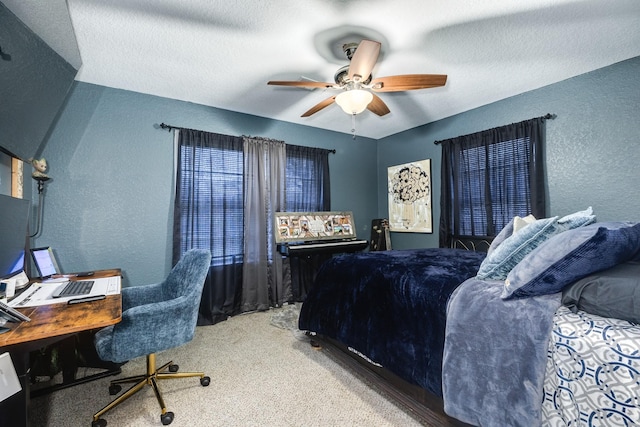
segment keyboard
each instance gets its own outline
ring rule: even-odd
[[[75,296],[82,295],[86,295],[90,293],[93,285],[95,281],[70,281],[60,285],[52,295],[53,298]]]

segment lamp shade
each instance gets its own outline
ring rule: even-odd
[[[341,93],[336,96],[335,101],[342,109],[346,114],[358,114],[364,111],[373,99],[373,95],[369,91],[358,89],[353,89]]]

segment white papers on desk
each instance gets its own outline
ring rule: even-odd
[[[94,282],[90,293],[86,295],[52,298],[53,292],[68,280],[53,280],[40,283],[34,283],[16,297],[8,304],[12,307],[31,307],[59,303],[67,303],[69,300],[84,297],[104,295],[116,295],[120,293],[121,289],[121,276],[115,276],[104,278],[92,278],[86,280],[93,280]]]

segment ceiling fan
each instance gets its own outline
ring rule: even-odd
[[[343,45],[343,49],[350,62],[350,64],[339,69],[334,76],[335,83],[308,81],[269,81],[267,85],[276,85],[309,88],[335,89],[341,91],[338,95],[330,97],[320,102],[304,113],[301,117],[307,117],[336,102],[348,114],[356,115],[367,109],[379,116],[383,116],[389,113],[389,109],[382,99],[373,92],[396,92],[444,86],[448,75],[432,74],[413,74],[389,76],[374,79],[371,74],[379,56],[381,43],[364,39],[359,44],[351,43]]]

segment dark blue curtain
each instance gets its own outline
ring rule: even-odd
[[[244,137],[230,136],[189,129],[178,129],[176,195],[174,207],[173,258],[174,265],[189,248],[208,248],[212,254],[212,265],[204,287],[199,313],[198,325],[214,324],[242,311],[244,240]],[[286,145],[286,180],[285,191],[287,211],[321,211],[330,209],[330,193],[328,156],[330,150],[308,147]],[[294,268],[295,272],[287,270],[285,280],[290,280],[295,301],[303,297],[310,278],[301,278],[298,268]]]
[[[439,247],[450,247],[455,237],[494,237],[515,215],[524,216],[531,214],[540,219],[546,215],[545,179],[543,165],[544,128],[545,116],[472,134],[437,142],[442,145],[441,188],[441,213],[439,231]]]
[[[292,145],[286,145],[287,158],[286,183],[286,210],[290,212],[308,212],[331,211],[329,168],[329,155],[332,151],[324,149]],[[294,301],[304,301],[308,290],[311,286],[319,267],[332,256],[328,254],[316,254],[303,257],[291,257],[285,261],[285,273],[289,275]]]
[[[204,287],[198,319],[198,325],[215,324],[239,312],[240,294],[242,287],[243,235],[243,138],[187,129],[180,129],[178,139],[176,193],[174,209],[173,258],[174,264],[189,248],[201,248],[210,250],[212,254],[212,265]]]

